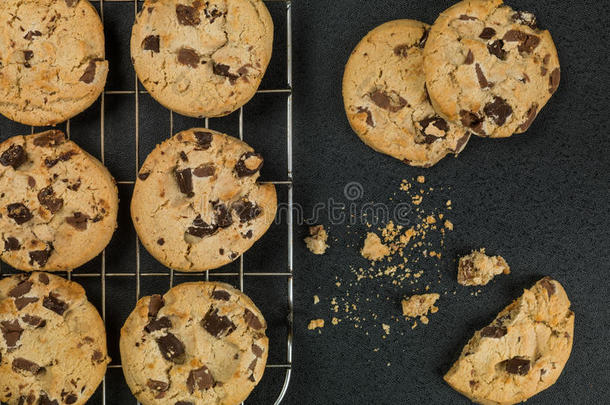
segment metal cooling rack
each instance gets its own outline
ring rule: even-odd
[[[142,278],[153,277],[169,277],[168,289],[173,287],[175,279],[179,278],[181,282],[203,277],[209,281],[211,272],[213,277],[236,277],[239,281],[239,289],[243,292],[247,277],[263,278],[285,278],[288,314],[285,321],[286,332],[285,349],[285,362],[267,364],[266,369],[278,369],[284,371],[283,380],[278,388],[278,394],[272,402],[276,405],[280,404],[287,393],[292,372],[293,324],[294,315],[293,284],[293,213],[292,126],[293,96],[292,91],[292,21],[291,0],[263,0],[267,3],[285,4],[286,20],[286,88],[258,90],[256,94],[280,94],[286,96],[286,140],[287,180],[267,181],[263,183],[273,183],[278,187],[285,187],[287,194],[287,210],[284,211],[287,230],[287,267],[285,272],[244,272],[245,264],[244,255],[239,257],[239,271],[209,271],[198,273],[188,273],[175,271],[170,268],[169,273],[141,271],[140,244],[136,237],[136,263],[135,272],[114,272],[106,267],[106,249],[101,253],[101,267],[99,272],[90,272],[54,273],[70,279],[87,278],[91,279],[100,278],[101,284],[101,306],[102,318],[106,323],[106,312],[107,280],[111,278],[135,278],[136,302],[140,298]],[[137,176],[140,165],[139,153],[140,137],[140,96],[148,93],[139,87],[137,76],[134,74],[133,90],[105,90],[100,97],[100,156],[102,163],[105,163],[105,123],[106,95],[135,95],[135,176]],[[144,0],[89,0],[92,4],[97,5],[102,22],[104,23],[104,3],[133,3],[134,18]],[[109,383],[107,374],[101,385],[101,402],[104,405],[112,403],[106,399],[115,387]],[[244,140],[244,111],[242,106],[239,111],[239,139]],[[169,137],[174,135],[174,113],[169,111]],[[3,262],[0,262],[0,276],[7,276],[18,272],[13,269],[2,271]],[[133,185],[135,181],[118,180],[117,185]],[[272,383],[267,372],[267,380],[263,377],[258,386]],[[70,119],[65,124],[65,133],[70,139]],[[108,366],[109,370],[121,368],[121,364],[112,363]],[[204,118],[204,126],[209,129],[209,118]],[[31,133],[40,132],[41,128],[31,127]],[[88,403],[96,403],[95,398],[100,396],[95,394]],[[129,46],[129,42],[125,42],[121,46]],[[139,404],[134,396],[133,402]],[[274,48],[274,52],[283,51]],[[284,213],[278,209],[278,214]],[[120,226],[116,232],[121,232]],[[256,243],[251,249],[256,249]],[[129,200],[121,203],[128,204]]]

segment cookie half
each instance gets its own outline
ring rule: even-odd
[[[449,120],[460,124],[477,135],[489,137],[507,137],[527,130],[539,112],[559,86],[560,70],[557,52],[549,32],[538,27],[535,16],[531,13],[516,11],[503,4],[502,0],[465,0],[453,6],[441,14],[432,27],[424,52],[424,67],[428,92],[437,111]]]
[[[182,283],[168,291],[163,297],[155,295],[142,298],[126,321],[121,331],[120,347],[124,374],[129,387],[140,402],[145,405],[162,405],[213,404],[235,405],[243,401],[262,378],[268,354],[268,339],[265,335],[266,323],[263,316],[254,304],[246,295],[227,284],[215,282]]]
[[[32,273],[7,277],[0,281],[0,402],[12,405],[37,404],[85,404],[102,381],[109,359],[107,355],[105,327],[94,305],[89,303],[82,287],[78,284],[47,273]]]
[[[435,112],[427,96],[423,68],[423,48],[428,35],[429,25],[411,20],[396,20],[384,24],[369,32],[354,49],[346,65],[343,80],[343,96],[345,109],[351,126],[364,143],[377,151],[391,156],[413,166],[430,167],[448,154],[453,153],[457,154],[465,147],[470,135],[467,130],[446,121]]]
[[[241,107],[253,97],[262,79],[271,57],[273,42],[273,21],[262,0],[146,0],[132,30],[131,45],[131,55],[138,78],[154,98],[165,107],[184,115],[195,117],[215,117],[227,115]]]
[[[141,169],[135,185],[131,206],[131,214],[137,232],[145,248],[159,261],[170,268],[185,271],[200,271],[217,268],[234,260],[247,250],[263,235],[274,220],[277,206],[276,190],[273,184],[257,184],[264,158],[245,143],[235,138],[204,128],[196,128],[181,132],[161,144],[148,156]]]
[[[535,285],[502,311],[490,325],[477,332],[464,348],[460,357],[444,377],[445,381],[453,388],[477,403],[505,405],[514,404],[524,401],[555,383],[562,371],[571,353],[574,331],[574,314],[570,309],[570,302],[565,291],[560,283],[548,277],[539,280]]]
[[[105,58],[103,25],[95,9],[87,0],[34,0],[25,2],[21,0],[3,0],[0,4],[0,113],[11,119],[27,125],[39,126],[52,125],[65,121],[86,109],[97,99],[104,87],[108,71],[108,63]]]
[[[0,258],[11,266],[24,271],[39,270],[55,271],[64,270],[69,271],[91,260],[101,252],[109,242],[115,229],[118,207],[118,192],[113,178],[105,167],[95,158],[67,139],[61,131],[51,130],[37,134],[12,137],[0,144]]]

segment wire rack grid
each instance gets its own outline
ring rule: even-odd
[[[286,210],[278,210],[278,216],[284,214],[286,218],[277,218],[286,221],[287,268],[280,272],[246,272],[244,255],[239,256],[239,268],[233,271],[213,270],[200,273],[188,273],[175,271],[171,269],[167,272],[144,272],[141,267],[141,247],[136,235],[135,248],[135,272],[116,272],[107,265],[106,250],[99,256],[99,271],[90,271],[91,265],[85,270],[58,274],[70,279],[94,279],[99,278],[101,286],[101,313],[103,320],[107,321],[107,300],[109,280],[131,278],[135,279],[135,291],[136,301],[141,298],[142,280],[151,277],[169,277],[169,288],[173,287],[176,279],[192,281],[196,279],[225,278],[236,278],[240,290],[244,291],[247,278],[285,278],[286,316],[284,320],[285,334],[285,350],[284,361],[267,364],[267,369],[276,369],[284,372],[273,397],[269,403],[280,404],[287,393],[292,372],[293,328],[294,311],[293,298],[293,218],[292,123],[293,98],[292,89],[292,0],[263,0],[268,4],[283,5],[285,20],[285,78],[286,84],[283,88],[259,89],[256,94],[275,94],[285,96],[285,126],[286,180],[263,181],[285,188],[287,201]],[[140,166],[140,131],[141,97],[147,94],[134,75],[133,90],[104,90],[99,101],[99,153],[95,154],[106,165],[106,113],[108,96],[131,95],[134,99],[135,174],[132,180],[117,180],[117,185],[133,186]],[[106,28],[105,18],[106,3],[133,3],[134,19],[144,0],[89,0],[95,5]],[[114,388],[105,376],[100,388],[89,403],[112,404],[107,395],[113,392]],[[240,140],[244,140],[244,106],[238,110],[238,131]],[[0,262],[0,276],[8,276],[19,272]],[[175,114],[165,109],[168,113],[169,129],[168,137],[174,135]],[[63,124],[67,137],[71,138],[71,119]],[[121,364],[111,362],[108,370],[121,369]],[[210,118],[204,118],[203,123],[206,128],[210,128]],[[43,128],[30,127],[31,134],[44,130]],[[1,122],[0,127],[3,133],[7,130]],[[0,134],[0,141],[8,137]],[[260,384],[267,383],[264,376]],[[121,233],[120,225],[116,232]]]

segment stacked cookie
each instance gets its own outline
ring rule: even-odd
[[[531,13],[515,11],[500,0],[465,0],[444,11],[432,26],[412,20],[398,20],[384,24],[370,32],[355,48],[346,66],[343,81],[343,98],[349,122],[356,133],[369,146],[413,166],[430,167],[449,154],[458,154],[465,146],[470,135],[498,138],[525,132],[559,85],[560,71],[557,52],[549,32],[538,28],[535,17]]]

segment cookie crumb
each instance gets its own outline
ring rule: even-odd
[[[382,327],[386,335],[389,335],[390,333],[390,326],[386,324],[382,324]]]
[[[318,304],[320,301],[319,297],[316,295],[315,294],[313,298],[314,304],[314,305]]]
[[[324,326],[325,321],[322,319],[313,319],[315,320],[311,320],[308,326],[309,331],[310,330],[314,330],[318,328],[323,328]]]
[[[361,255],[365,258],[369,260],[374,261],[380,260],[390,254],[390,250],[388,246],[384,245],[378,235],[369,231],[365,240],[364,245],[361,251]]]
[[[308,249],[313,253],[317,255],[321,255],[325,253],[329,246],[326,242],[327,242],[328,238],[328,234],[322,225],[317,225],[309,228],[310,235],[304,239]]]
[[[445,220],[444,225],[445,228],[449,230],[453,231],[454,227],[453,223],[451,221],[447,220]]]
[[[331,321],[331,322],[333,325],[337,325],[340,321],[338,318],[334,317],[333,317]]]
[[[503,274],[510,274],[510,268],[504,258],[497,256],[490,257],[485,254],[485,249],[483,248],[459,259],[457,280],[459,284],[467,286],[484,285],[488,284],[496,275]]]
[[[425,176],[421,175],[419,176],[417,176],[417,181],[420,183],[424,183],[425,181]]]
[[[402,301],[402,309],[404,317],[411,318],[420,317],[420,321],[424,324],[428,324],[429,320],[426,316],[429,313],[437,313],[439,308],[434,305],[441,295],[434,293],[430,293],[428,294],[414,295]],[[414,328],[417,326],[417,322],[412,327]]]

